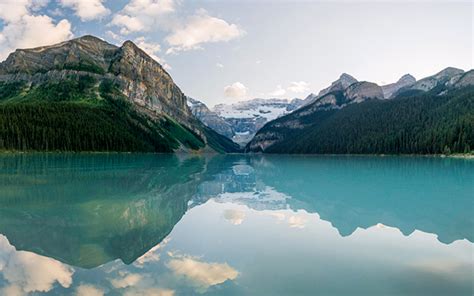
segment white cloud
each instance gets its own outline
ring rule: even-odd
[[[142,276],[139,274],[125,274],[123,277],[115,279],[111,279],[110,281],[113,286],[118,289],[136,285],[136,284],[142,280]]]
[[[247,95],[248,88],[246,86],[239,82],[236,82],[231,85],[226,86],[224,89],[224,95],[229,98],[238,99],[240,99],[246,97]]]
[[[4,25],[0,33],[0,60],[6,58],[8,54],[18,48],[27,48],[40,46],[63,41],[72,37],[71,24],[65,19],[55,23],[53,19],[45,15],[33,15],[37,10],[47,5],[48,0],[18,0],[14,1],[0,1],[0,20],[2,20]]]
[[[0,1],[0,19],[6,22],[13,22],[18,21],[25,15],[29,14],[29,9],[34,6],[33,0],[16,0],[14,1]]]
[[[303,93],[309,91],[309,83],[308,83],[304,81],[300,81],[296,82],[291,82],[289,86],[287,88],[283,88],[281,85],[277,85],[276,89],[268,94],[268,96],[273,97],[280,97],[285,95],[290,92],[293,93]]]
[[[269,93],[269,95],[274,97],[278,97],[282,96],[286,94],[286,90],[284,88],[283,89],[281,85],[277,85],[276,89],[273,91]]]
[[[296,93],[301,93],[308,92],[309,90],[309,83],[308,83],[304,81],[300,81],[296,82],[291,82],[290,86],[288,88],[289,91]]]
[[[245,212],[241,210],[232,209],[228,209],[224,211],[224,218],[232,224],[235,225],[241,225],[245,217]]]
[[[293,215],[288,218],[288,223],[291,228],[299,228],[301,229],[305,227],[307,222],[307,219],[305,218],[306,217]]]
[[[114,32],[110,30],[109,30],[105,32],[106,35],[116,41],[121,43],[125,40],[124,39],[121,35],[117,34]]]
[[[26,14],[14,22],[9,22],[5,19],[6,23],[3,29],[0,33],[0,40],[2,41],[0,45],[0,60],[4,59],[11,52],[18,48],[28,48],[53,44],[58,43],[71,38],[73,35],[71,31],[71,24],[66,19],[59,21],[56,25],[54,22],[49,16],[43,15],[38,16]]]
[[[8,285],[4,289],[0,290],[0,294],[5,295],[21,295],[36,292],[47,292],[51,290],[56,282],[66,288],[70,287],[72,283],[72,276],[75,270],[56,260],[25,251],[17,251],[10,244],[5,236],[0,235],[0,272]]]
[[[158,26],[158,24],[162,19],[163,15],[168,14],[174,11],[176,5],[174,0],[131,0],[120,12],[113,17],[111,24],[112,25],[120,27],[120,32],[125,35],[136,32],[148,31]]]
[[[76,288],[76,296],[103,296],[105,291],[92,285],[86,284],[82,284]]]
[[[175,290],[156,288],[147,288],[145,289],[135,289],[126,291],[123,295],[126,296],[171,296],[175,295]]]
[[[210,16],[205,10],[201,9],[195,15],[188,18],[187,22],[176,29],[169,35],[166,37],[166,41],[172,46],[166,53],[174,53],[178,51],[182,51],[201,48],[200,45],[204,43],[214,42],[229,41],[245,34],[245,32],[235,24],[228,24],[225,20]]]
[[[170,240],[170,238],[165,238],[162,242],[151,249],[143,255],[137,259],[134,263],[134,267],[135,266],[139,268],[143,268],[145,264],[153,262],[158,262],[160,259],[160,254],[161,250]]]
[[[199,292],[203,293],[211,286],[223,283],[228,280],[235,280],[240,273],[226,263],[209,263],[201,261],[196,258],[189,256],[181,256],[171,259],[166,266],[171,269],[176,276],[183,276],[191,281],[196,287]]]
[[[104,0],[59,0],[60,4],[64,7],[72,8],[77,16],[79,16],[82,21],[88,21],[101,18],[109,14],[110,14],[110,10],[106,8],[103,4]]]
[[[175,0],[132,0],[124,7],[123,11],[131,15],[142,15],[140,14],[156,17],[160,15],[172,12],[175,10]]]
[[[111,24],[117,26],[121,27],[120,32],[122,34],[126,35],[134,32],[145,31],[145,27],[146,27],[141,20],[137,17],[130,16],[128,15],[118,14],[113,17]]]
[[[150,31],[157,29],[168,33],[165,39],[170,48],[165,53],[170,54],[193,49],[200,49],[202,44],[207,43],[228,41],[243,35],[245,33],[238,25],[229,23],[222,19],[216,17],[210,16],[206,10],[200,9],[192,15],[187,17],[180,14],[176,11],[179,1],[175,0],[131,0],[123,9],[113,16],[110,26],[119,26],[121,34],[126,35],[133,33]],[[71,0],[62,0],[65,1],[73,1]]]

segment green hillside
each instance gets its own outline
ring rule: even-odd
[[[470,153],[474,148],[474,87],[466,87],[458,90],[452,90],[443,95],[435,95],[439,90],[425,93],[413,92],[404,93],[392,100],[371,100],[356,104],[351,104],[341,109],[321,110],[308,114],[304,112],[309,106],[269,123],[260,130],[258,134],[275,135],[278,141],[264,150],[268,153],[301,153],[344,154],[348,153],[359,154],[428,154],[451,153]],[[299,128],[290,128],[285,124],[296,121],[303,127]],[[250,149],[252,142],[247,146],[247,150],[262,151],[258,149]]]
[[[118,91],[111,81],[106,80],[98,81],[92,76],[86,75],[82,76],[72,76],[67,80],[55,83],[50,82],[31,86],[21,82],[0,83],[0,150],[45,151],[115,151],[172,152],[180,147],[196,150],[205,147],[204,140],[194,132],[170,118],[165,116],[157,119],[140,112],[130,103],[124,99],[122,94]],[[213,135],[208,143],[220,152],[237,149],[234,143],[224,137],[206,130],[205,135]]]

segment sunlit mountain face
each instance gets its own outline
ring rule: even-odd
[[[239,295],[469,295],[472,290],[473,253],[474,249],[472,203],[474,164],[471,160],[420,157],[210,156],[99,154],[30,154],[26,155],[1,155],[0,163],[0,295],[118,295],[190,295],[194,294]]]

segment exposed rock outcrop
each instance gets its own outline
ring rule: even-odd
[[[414,84],[416,81],[415,77],[409,74],[404,74],[397,82],[385,85],[382,86],[383,93],[385,99],[390,99],[397,92],[401,89],[404,88],[408,87]]]
[[[199,101],[192,98],[188,97],[188,105],[192,113],[207,126],[211,128],[217,132],[231,139],[235,134],[234,130],[231,124],[225,121],[225,119],[220,116],[216,113],[212,111],[203,103]]]
[[[383,91],[381,87],[374,83],[370,82],[364,82],[358,82],[351,85],[343,92],[349,104],[350,103],[359,103],[364,101],[368,99],[383,99],[384,97]]]

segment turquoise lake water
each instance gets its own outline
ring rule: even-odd
[[[113,154],[84,155],[25,154],[0,156],[0,295],[296,295],[472,295],[474,284],[474,160],[420,157],[253,156],[208,156]]]

